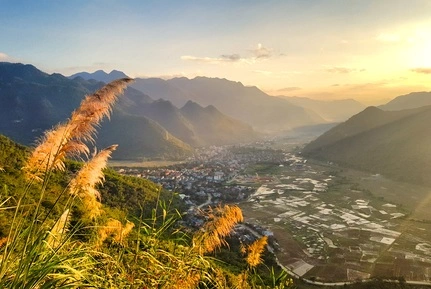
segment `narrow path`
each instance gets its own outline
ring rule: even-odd
[[[205,206],[209,205],[211,203],[212,199],[212,195],[209,193],[207,193],[207,197],[208,197],[207,201],[198,206],[197,208],[200,209]]]

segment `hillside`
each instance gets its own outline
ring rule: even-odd
[[[136,79],[136,82],[131,86],[149,95],[153,98],[162,98],[170,101],[179,106],[185,105],[188,100],[192,100],[202,106],[214,105],[222,113],[251,125],[255,129],[259,131],[264,131],[273,132],[290,129],[294,127],[316,124],[326,122],[322,117],[310,110],[290,103],[286,100],[270,96],[255,87],[247,87],[240,83],[224,79],[201,77],[197,77],[193,79],[181,78],[176,78],[168,80],[154,79]]]
[[[409,94],[400,96],[397,97],[386,104],[378,107],[384,110],[391,111],[407,109],[416,108],[431,105],[431,92],[414,92]]]
[[[117,150],[113,153],[113,159],[130,160],[140,160],[148,158],[154,159],[155,158],[181,159],[192,154],[193,150],[189,145],[183,142],[172,135],[158,123],[152,120],[142,116],[127,115],[117,110],[115,110],[109,122],[104,122],[99,130],[97,143],[102,147],[106,147],[114,143],[119,145]]]
[[[375,173],[379,173],[398,180],[419,184],[431,185],[431,181],[429,177],[431,173],[431,156],[428,151],[431,146],[431,128],[429,124],[431,120],[431,106],[416,109],[390,112],[386,112],[374,107],[371,107],[332,129],[306,146],[303,151],[304,155],[314,158],[336,162],[341,165]]]
[[[80,163],[64,159],[64,170],[59,170],[53,163],[43,170],[43,184],[25,174],[29,170],[28,161],[36,154],[0,134],[0,165],[6,164],[0,171],[2,198],[0,206],[0,248],[2,272],[0,279],[0,288],[178,288],[236,288],[239,280],[249,288],[268,288],[264,282],[278,287],[290,281],[286,276],[271,283],[271,277],[275,278],[274,269],[270,278],[262,279],[272,273],[265,262],[274,264],[272,258],[261,259],[267,242],[266,235],[252,244],[259,244],[258,253],[247,253],[256,257],[250,261],[240,253],[238,241],[221,255],[227,260],[218,260],[214,252],[229,242],[228,236],[236,224],[243,221],[242,211],[235,205],[220,205],[207,213],[200,211],[199,215],[208,220],[202,224],[202,230],[184,229],[184,222],[179,226],[182,210],[180,198],[145,179],[121,175],[105,168],[105,161],[96,156],[84,163]],[[59,157],[47,150],[41,157]],[[223,223],[223,232],[213,226]],[[65,138],[62,148],[68,145],[69,140]],[[16,273],[28,268],[26,274]],[[99,185],[98,179],[104,183]],[[88,215],[89,210],[94,214]]]
[[[0,132],[20,143],[27,145],[33,144],[43,131],[49,129],[60,121],[64,121],[79,104],[84,96],[93,92],[104,84],[93,80],[88,81],[79,77],[71,80],[59,74],[48,75],[31,65],[0,63]],[[103,130],[98,139],[101,144],[111,144],[110,139],[121,139],[122,147],[115,153],[114,157],[119,158],[123,156],[128,158],[159,157],[177,158],[183,155],[189,155],[191,151],[190,146],[173,137],[163,128],[158,124],[143,117],[132,117],[123,112],[128,110],[133,111],[134,107],[154,102],[153,100],[139,91],[132,88],[128,88],[117,104],[118,108],[113,115],[113,122],[105,122]],[[130,129],[119,128],[119,124],[127,124]]]

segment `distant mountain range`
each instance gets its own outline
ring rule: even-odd
[[[193,79],[182,78],[165,79],[155,78],[136,79],[132,87],[148,95],[154,99],[162,99],[170,101],[175,107],[182,107],[190,100],[204,107],[212,105],[224,114],[248,124],[259,131],[272,132],[288,131],[300,127],[310,127],[316,125],[326,124],[343,121],[364,109],[364,105],[352,99],[328,101],[324,101],[298,97],[288,97],[284,96],[276,97],[267,94],[255,87],[247,87],[240,83],[218,78],[197,77]],[[81,72],[70,77],[79,76],[88,80],[92,79],[103,81],[110,75],[102,71],[91,73]],[[195,139],[193,141],[200,141]]]
[[[153,158],[158,157],[174,158],[183,157],[192,153],[192,146],[216,144],[236,143],[253,140],[258,137],[251,127],[222,114],[212,107],[206,108],[196,105],[182,111],[166,101],[155,101],[148,96],[139,91],[129,87],[116,105],[111,121],[105,122],[99,132],[97,145],[101,146],[116,143],[121,144],[112,157],[119,159]],[[2,62],[0,66],[0,132],[23,144],[31,144],[41,135],[43,131],[50,128],[57,123],[65,120],[78,105],[84,96],[93,92],[105,84],[93,79],[87,80],[80,76],[71,79],[58,74],[49,75],[30,65],[8,63]],[[228,123],[229,130],[218,129]],[[120,73],[113,73],[117,75],[124,75]]]
[[[398,180],[419,184],[431,185],[431,156],[430,152],[431,144],[431,106],[418,107],[420,108],[396,111],[384,111],[375,107],[370,107],[341,124],[328,131],[305,147],[303,151],[304,155],[318,159],[336,162],[341,165],[375,173],[379,173]]]
[[[327,121],[310,109],[295,105],[284,99],[270,96],[260,90],[256,87],[247,87],[239,82],[230,81],[225,79],[201,77],[197,77],[193,79],[181,78],[174,78],[169,80],[165,80],[153,78],[145,79],[136,79],[132,87],[141,91],[149,95],[154,98],[162,98],[171,101],[174,105],[183,106],[187,101],[191,100],[203,106],[211,105],[219,109],[222,113],[244,122],[250,125],[255,129],[259,131],[272,132],[277,132],[290,129],[301,126],[325,123]]]
[[[332,100],[327,101],[321,100],[317,100],[304,97],[296,97],[278,96],[287,100],[291,103],[308,109],[314,111],[327,121],[330,122],[342,122],[366,108],[366,106],[361,103],[357,101],[352,99]]]
[[[125,73],[117,70],[112,70],[109,74],[107,73],[102,70],[98,70],[92,73],[84,72],[77,73],[72,75],[67,78],[72,79],[74,79],[78,77],[80,77],[84,79],[85,80],[95,80],[107,83],[117,79],[124,78],[128,77]]]

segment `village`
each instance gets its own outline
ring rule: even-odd
[[[393,278],[401,276],[407,280],[422,281],[429,281],[431,276],[431,243],[425,238],[403,231],[403,223],[408,213],[395,204],[376,197],[337,175],[337,170],[324,168],[311,164],[299,154],[271,149],[260,145],[260,147],[213,147],[199,151],[194,158],[183,164],[162,168],[120,168],[119,172],[130,174],[149,179],[160,184],[166,189],[177,192],[188,207],[188,213],[185,219],[190,226],[199,227],[203,222],[198,210],[207,206],[215,206],[221,203],[236,203],[242,208],[245,218],[245,226],[236,227],[236,233],[242,240],[250,242],[262,235],[270,236],[270,245],[281,264],[298,277],[320,281],[352,281],[378,276]]]

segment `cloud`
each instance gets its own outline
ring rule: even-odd
[[[237,53],[229,54],[223,54],[217,57],[203,57],[188,55],[184,55],[180,57],[182,60],[203,63],[214,64],[239,63],[253,64],[259,60],[267,59],[272,57],[272,49],[265,47],[260,43],[254,49],[248,50],[251,55],[246,57],[244,57]]]
[[[197,62],[201,63],[218,64],[226,63],[239,62],[246,62],[246,60],[242,58],[239,54],[233,54],[229,55],[222,55],[219,57],[213,58],[215,57],[199,57],[187,55],[181,57],[182,60]]]
[[[303,88],[297,87],[286,87],[284,88],[279,89],[276,91],[283,92],[288,92],[300,90]]]
[[[266,58],[270,58],[272,55],[272,49],[265,47],[260,43],[258,43],[257,47],[254,49],[250,50],[254,56],[255,58],[259,59]]]
[[[367,70],[363,69],[358,69],[345,67],[341,67],[333,66],[335,67],[331,67],[327,69],[326,68],[326,72],[332,73],[345,74],[357,72],[363,72]]]
[[[229,61],[237,61],[241,60],[241,56],[238,54],[232,54],[230,55],[221,55],[221,58],[225,59]]]
[[[411,71],[416,73],[427,74],[431,74],[431,67],[422,67],[418,68],[414,68],[409,71]]]

